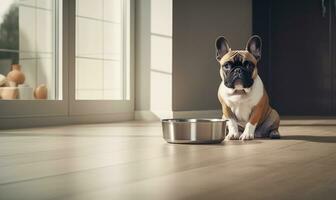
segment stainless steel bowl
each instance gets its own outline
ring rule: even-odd
[[[220,143],[224,140],[226,133],[226,120],[218,119],[162,119],[163,138],[169,143],[190,143],[194,144],[215,143]]]

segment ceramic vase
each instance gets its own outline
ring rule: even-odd
[[[11,69],[12,70],[8,73],[7,78],[8,81],[10,86],[16,86],[20,84],[23,84],[25,80],[25,76],[23,72],[21,70],[21,66],[18,64],[12,64]]]
[[[47,87],[46,86],[42,84],[35,88],[34,93],[35,100],[36,99],[47,99],[48,93]]]
[[[33,88],[27,85],[23,84],[22,84],[18,86],[18,99],[23,100],[32,100],[33,98]]]
[[[1,90],[1,99],[8,100],[10,100],[17,99],[18,93],[18,91],[16,87],[2,87]]]
[[[7,79],[4,75],[0,74],[0,87],[5,85],[7,81]]]

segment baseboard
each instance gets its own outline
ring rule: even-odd
[[[281,117],[280,124],[280,126],[334,126],[336,125],[336,121],[335,117],[331,118],[327,117],[308,117],[310,118],[304,117]]]
[[[196,111],[172,111],[174,112],[166,111],[140,111],[120,113],[108,114],[85,115],[67,116],[57,116],[29,117],[7,118],[0,118],[0,129],[8,129],[27,128],[32,127],[53,126],[60,125],[81,124],[102,123],[106,123],[126,121],[134,120],[149,121],[159,121],[164,118],[221,118],[222,114],[222,110],[200,110]],[[336,117],[305,117],[301,116],[297,117],[289,117],[285,116],[281,118],[280,126],[301,126],[336,125]]]
[[[151,111],[145,110],[147,111],[135,111],[135,120],[150,121],[158,121],[164,118],[221,118],[222,114],[222,110],[208,110],[188,111],[171,111],[173,112],[167,111]]]
[[[157,111],[141,110],[137,110],[139,111],[135,111],[135,120],[146,121],[160,121],[162,119],[168,118],[172,118],[173,116],[173,112],[169,111]]]
[[[174,111],[173,114],[174,118],[221,118],[222,116],[222,111],[220,110],[198,110],[194,111]]]
[[[142,111],[135,111],[134,116],[135,120],[146,121],[159,121],[160,119],[159,117],[152,112],[150,111],[144,110],[140,110]]]
[[[164,112],[140,111],[135,111],[135,120],[148,121],[158,121],[164,118],[222,118],[222,110],[197,110],[195,111],[182,111]],[[321,126],[330,125],[336,125],[336,116],[331,117],[309,116],[281,116],[280,126],[298,126],[323,125]]]
[[[127,112],[123,113],[105,114],[86,115],[64,116],[37,117],[31,117],[9,118],[0,118],[0,129],[9,129],[26,128],[35,127],[50,126],[63,125],[76,124],[107,123],[134,120],[134,112]]]

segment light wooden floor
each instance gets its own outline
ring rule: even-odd
[[[225,142],[219,145],[174,145],[165,143],[161,137],[161,127],[159,123],[149,123],[131,122],[127,123],[92,125],[80,125],[72,126],[0,131],[0,199],[8,200],[13,199],[35,200],[44,199],[93,199],[97,200],[108,199],[152,199],[159,200],[190,199],[195,200],[226,199],[336,199],[336,126],[281,126],[282,140],[256,140],[248,142],[235,141],[231,142]]]

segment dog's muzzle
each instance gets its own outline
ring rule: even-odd
[[[242,88],[249,88],[253,85],[254,81],[252,77],[252,73],[251,73],[243,68],[241,67],[237,67],[229,71],[225,80],[224,83],[227,87],[234,89],[236,84],[240,84],[244,87]]]

